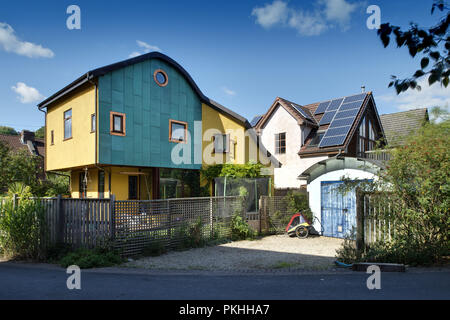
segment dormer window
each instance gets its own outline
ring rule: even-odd
[[[322,139],[325,134],[325,131],[319,131],[314,137],[308,146],[309,147],[317,147],[320,143]]]

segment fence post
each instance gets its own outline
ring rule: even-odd
[[[167,213],[168,229],[168,241],[170,247],[172,240],[172,220],[171,207],[171,203],[169,199],[166,200],[167,206],[166,204],[167,209]]]
[[[262,231],[262,196],[260,196],[258,200],[258,218],[259,226],[258,230],[261,235]]]
[[[359,255],[363,249],[364,247],[364,202],[363,204],[364,198],[364,193],[359,189],[357,189],[356,192],[356,246],[357,254]]]
[[[109,212],[110,216],[110,235],[111,241],[114,241],[115,239],[116,224],[115,207],[115,196],[113,193],[110,197],[110,208]]]
[[[56,207],[57,212],[56,216],[58,217],[57,234],[57,242],[60,243],[64,243],[65,235],[64,236],[65,226],[65,215],[63,205],[62,196],[58,194],[57,198],[57,202]]]
[[[13,209],[15,209],[17,205],[18,200],[18,196],[17,194],[13,194]]]
[[[213,200],[211,196],[209,199],[209,213],[210,221],[211,235],[211,239],[215,238],[214,237],[214,233],[213,216]]]

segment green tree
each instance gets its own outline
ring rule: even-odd
[[[18,135],[18,132],[14,129],[10,127],[4,126],[0,126],[0,134],[11,135]]]
[[[392,150],[391,159],[374,184],[367,183],[362,187],[372,192],[371,206],[375,208],[379,206],[382,210],[377,210],[378,220],[389,222],[392,230],[392,239],[388,241],[380,241],[367,247],[358,258],[365,261],[392,262],[411,264],[427,264],[437,262],[446,256],[450,255],[450,156],[450,119],[439,122],[431,122],[423,126],[416,135],[409,137],[407,144]],[[347,256],[358,256],[349,252],[349,246],[340,251],[345,252]]]
[[[450,70],[450,58],[449,54],[450,48],[450,37],[448,34],[448,28],[450,21],[450,11],[448,6],[446,6],[443,0],[434,0],[431,10],[432,15],[437,8],[444,15],[435,26],[428,28],[422,28],[412,22],[408,30],[402,30],[401,27],[392,25],[389,23],[382,24],[377,32],[385,48],[390,44],[392,33],[395,38],[398,49],[406,45],[412,58],[421,56],[420,67],[411,77],[404,79],[399,79],[395,76],[392,76],[392,80],[389,84],[389,87],[394,86],[398,94],[409,89],[421,89],[417,83],[420,78],[428,75],[428,84],[431,85],[438,82],[443,86],[447,87],[449,82]]]
[[[37,138],[44,139],[45,135],[45,126],[42,126],[42,127],[35,131],[35,137]]]
[[[0,195],[4,193],[8,190],[9,178],[9,149],[1,140],[0,143]]]

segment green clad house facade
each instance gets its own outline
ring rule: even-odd
[[[184,76],[173,66],[161,60],[153,59],[148,60],[106,73],[98,78],[99,103],[99,162],[103,164],[126,166],[176,168],[181,169],[201,169],[201,163],[194,164],[194,148],[197,143],[197,150],[201,150],[201,131],[194,134],[195,121],[202,122],[202,104],[199,97]],[[191,151],[190,160],[185,163],[175,164],[171,158],[172,149],[177,142],[169,141],[170,120],[187,122],[188,137],[187,142]],[[110,122],[111,112],[126,115],[126,136],[110,135]],[[167,75],[168,84],[162,87],[153,79],[153,75],[156,70],[163,70]]]
[[[266,162],[271,163],[264,151],[259,152],[256,135],[250,137],[244,132],[252,127],[245,118],[205,96],[184,68],[168,56],[157,52],[153,52],[89,71],[39,104],[38,108],[46,114],[46,154],[45,165],[46,171],[64,171],[71,175],[71,197],[76,198],[107,198],[113,195],[119,200],[139,200],[194,196],[207,192],[200,187],[200,169],[218,159],[225,159],[226,163],[245,163],[251,160],[259,161],[260,153]],[[225,141],[229,146],[225,148],[216,148],[216,141]],[[249,157],[249,150],[257,150],[257,157]],[[204,132],[211,132],[205,138]]]

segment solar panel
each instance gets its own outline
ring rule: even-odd
[[[332,100],[326,111],[328,112],[329,111],[338,110],[343,100],[343,98],[339,99]]]
[[[338,135],[340,136],[326,137],[324,136],[319,146],[320,147],[330,146],[341,145],[343,144],[346,138],[346,135]]]
[[[361,101],[356,101],[358,102],[343,103],[340,108],[339,110],[341,111],[353,109],[358,108],[358,110],[361,105]]]
[[[352,109],[350,110],[342,111],[338,111],[336,114],[335,119],[337,120],[345,118],[355,117],[358,114],[359,110],[360,109]]]
[[[251,124],[252,127],[256,126],[256,125],[262,117],[263,116],[255,116],[252,120],[250,124]]]
[[[327,111],[322,117],[319,123],[319,125],[324,125],[328,124],[332,121],[335,114],[336,114],[336,110],[334,111]]]
[[[293,104],[291,104],[292,106],[293,107],[305,118],[313,122],[315,122],[311,117],[311,116],[304,111],[301,107]]]
[[[342,99],[333,100],[322,119],[327,116],[323,123],[321,119],[320,125],[321,124],[326,124],[327,121],[331,121],[330,125],[319,145],[319,147],[325,147],[341,145],[344,143],[351,129],[356,117],[361,109],[363,103],[366,96],[365,92],[364,94],[360,94],[346,97]],[[339,105],[338,110],[329,112],[330,108],[335,108],[339,100],[342,102]]]
[[[331,101],[328,101],[320,103],[315,112],[315,115],[320,114],[325,112],[329,105]]]
[[[346,127],[341,127],[329,129],[327,131],[327,136],[332,137],[330,136],[347,135],[351,128],[351,126],[344,126]]]
[[[351,126],[353,124],[354,120],[354,118],[345,118],[341,119],[335,119],[333,122],[333,127]]]
[[[362,94],[355,95],[346,97],[344,101],[344,103],[352,102],[361,100],[365,100],[364,99],[366,95],[366,93],[362,93]]]

